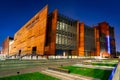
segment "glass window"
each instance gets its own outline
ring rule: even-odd
[[[60,45],[62,41],[61,40],[61,34],[59,34],[59,43]]]
[[[57,22],[57,30],[59,30],[59,29],[60,24],[58,20]]]
[[[56,34],[56,44],[58,44],[58,34]]]
[[[62,22],[60,22],[60,30],[62,30]]]
[[[63,31],[65,28],[65,23],[63,23]]]
[[[61,49],[69,49],[69,50],[74,48],[76,45],[76,26],[75,28],[74,20],[68,20],[70,19],[66,17],[65,19],[64,16],[60,16],[59,14],[59,18],[57,24],[57,33],[59,34],[56,34],[56,44],[59,44],[57,50],[58,48]],[[63,45],[65,46],[62,46]]]
[[[64,35],[62,35],[62,44],[64,44]]]

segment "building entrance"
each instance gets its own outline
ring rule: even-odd
[[[21,54],[21,50],[19,50],[18,56],[22,55]]]
[[[35,56],[36,54],[36,47],[33,47],[32,50],[32,56]]]

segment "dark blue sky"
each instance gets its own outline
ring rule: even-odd
[[[120,1],[118,0],[0,0],[0,46],[1,46],[3,41],[8,35],[13,37],[15,32],[19,29],[32,17],[42,8],[47,4],[49,5],[49,12],[50,12],[57,8],[59,12],[70,17],[74,19],[78,19],[80,21],[85,23],[86,24],[91,26],[103,21],[107,21],[111,26],[114,26],[115,30],[115,34],[117,49],[117,51],[120,51],[120,36],[119,38],[120,32]]]

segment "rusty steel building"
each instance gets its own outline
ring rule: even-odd
[[[114,27],[112,27],[106,22],[102,22],[100,23],[96,26],[94,26],[95,32],[95,39],[96,49],[96,53],[99,57],[99,55],[104,56],[108,56],[115,57],[116,55],[116,47],[115,40],[114,31]]]
[[[60,15],[57,9],[56,9],[52,12],[48,14],[48,5],[47,5],[34,16],[23,26],[14,34],[14,42],[10,45],[12,49],[8,52],[10,56],[19,56],[19,57],[28,55],[32,57],[33,56],[45,56],[47,57],[51,55],[57,55],[66,56],[70,55],[77,56],[100,56],[101,54],[101,52],[105,54],[107,56],[116,56],[115,43],[114,32],[114,28],[109,26],[108,23],[105,22],[101,23],[97,26],[91,27],[83,23],[68,17],[61,14]],[[3,51],[6,48],[8,47],[3,47]]]
[[[1,49],[2,54],[5,54],[7,56],[11,55],[9,54],[11,50],[11,45],[13,42],[13,38],[8,36],[4,41],[2,44],[2,51]]]

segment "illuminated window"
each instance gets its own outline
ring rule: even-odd
[[[58,44],[58,34],[56,34],[56,44]]]
[[[64,35],[62,35],[61,39],[62,37],[62,44],[64,44]]]
[[[59,35],[59,44],[61,44],[61,34],[57,34]]]
[[[110,36],[107,36],[107,40],[108,50],[109,55],[110,53]]]

